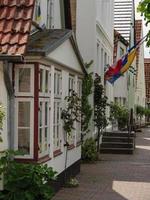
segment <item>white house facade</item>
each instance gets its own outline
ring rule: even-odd
[[[94,73],[98,73],[101,77],[106,89],[106,95],[108,98],[109,102],[113,101],[113,87],[112,85],[108,83],[104,83],[104,71],[108,64],[112,64],[113,60],[113,33],[114,29],[113,24],[113,2],[115,1],[109,0],[100,0],[102,1],[96,0],[92,0],[94,1],[88,0],[77,0],[77,7],[76,36],[78,45],[83,58],[86,63],[89,63],[93,59],[93,63],[89,71]],[[93,99],[91,96],[91,104],[93,104]],[[109,110],[107,110],[107,115],[109,115]]]
[[[137,55],[136,63],[137,67],[136,74],[136,82],[135,105],[141,105],[139,106],[145,107],[146,103],[145,104],[146,97],[145,80],[145,76],[144,59],[144,44],[141,44],[138,50]],[[137,20],[135,21],[136,37],[136,42],[138,42],[142,37],[143,39],[143,31],[142,24],[142,20]]]
[[[20,150],[24,154],[16,157],[19,162],[27,162],[43,164],[47,164],[59,173],[58,185],[64,184],[64,172],[66,176],[75,176],[80,170],[81,148],[81,122],[75,122],[74,125],[75,130],[72,131],[71,135],[66,137],[63,127],[63,122],[61,118],[61,111],[67,107],[64,98],[70,94],[69,91],[74,90],[81,99],[82,89],[82,80],[86,71],[76,43],[75,38],[71,30],[64,29],[69,24],[65,19],[66,8],[66,4],[61,4],[59,0],[53,1],[34,0],[30,1],[22,1],[19,5],[14,1],[5,2],[5,6],[0,7],[0,19],[3,23],[7,22],[9,26],[4,28],[1,26],[0,28],[5,40],[0,42],[1,49],[0,56],[0,101],[3,105],[5,109],[5,118],[2,133],[3,143],[0,144],[0,151],[8,149]],[[4,9],[6,6],[12,14],[11,19],[8,15],[4,17]],[[11,26],[11,21],[14,21],[15,26]],[[18,9],[12,9],[16,6]],[[9,40],[7,34],[10,35]],[[14,36],[14,31],[16,35]]]

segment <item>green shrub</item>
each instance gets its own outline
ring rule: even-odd
[[[82,160],[89,162],[96,161],[97,159],[97,151],[96,144],[93,138],[89,138],[88,140],[87,138],[82,146]]]
[[[2,158],[1,156],[0,163],[0,174],[4,173],[4,191],[0,192],[0,200],[50,200],[53,195],[53,193],[52,188],[48,185],[48,181],[54,178],[56,174],[57,173],[52,170],[52,168],[48,168],[47,165],[30,164],[26,164],[18,163],[13,159],[14,157],[13,153],[9,151],[8,150]]]
[[[112,123],[114,119],[115,120],[118,122],[118,129],[120,130],[126,127],[127,127],[128,122],[129,118],[129,112],[127,108],[123,106],[116,103],[111,102],[109,106],[110,106],[110,117],[109,119]]]

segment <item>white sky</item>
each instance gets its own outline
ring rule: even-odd
[[[150,24],[149,27],[146,27],[145,25],[145,21],[144,20],[140,15],[140,13],[137,13],[136,9],[137,11],[137,6],[140,1],[141,0],[135,0],[135,19],[143,19],[143,35],[144,37],[150,28]],[[149,58],[148,57],[150,58],[150,48],[146,48],[145,46],[144,50],[145,58]]]

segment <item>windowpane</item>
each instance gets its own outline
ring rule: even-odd
[[[41,128],[42,125],[42,102],[40,102],[39,115],[39,121],[40,123],[39,124]]]
[[[26,129],[18,128],[18,150],[26,154],[30,154],[30,129]]]
[[[43,82],[44,70],[42,69],[40,69],[40,92],[43,92]]]
[[[48,102],[45,102],[45,125],[48,125]]]
[[[39,131],[39,151],[41,154],[42,150],[42,128],[40,128]]]
[[[45,145],[44,150],[47,151],[47,146],[48,148],[47,144],[48,146],[47,142],[48,138],[48,128],[45,128]]]
[[[19,102],[18,109],[18,126],[21,127],[30,127],[30,102]]]
[[[48,93],[49,91],[48,92],[49,85],[48,87],[49,83],[48,82],[49,72],[50,71],[46,70],[45,75],[45,92]]]
[[[31,88],[30,90],[31,84],[31,78],[30,80],[31,76],[31,69],[29,68],[19,68],[19,92],[31,92]]]

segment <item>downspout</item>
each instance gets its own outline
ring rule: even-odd
[[[14,99],[14,92],[12,83],[9,72],[10,72],[9,65],[8,61],[4,60],[6,61],[3,61],[3,69],[4,77],[4,81],[7,91],[8,96],[7,100],[8,110],[7,117],[8,115],[7,119],[8,141],[8,148],[10,149],[14,149],[14,102],[15,104]]]
[[[7,129],[8,127],[8,148],[10,149],[14,149],[14,124],[15,120],[14,116],[15,104],[15,98],[13,86],[12,81],[12,67],[9,65],[14,63],[11,61],[18,62],[23,62],[24,58],[25,57],[18,55],[20,56],[13,56],[1,55],[0,58],[0,60],[3,60],[3,65],[4,81],[6,88],[8,96],[7,102],[8,108]]]

